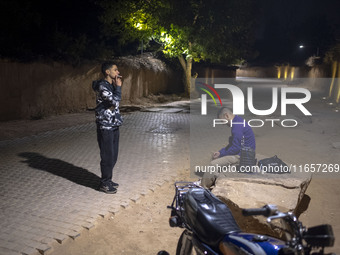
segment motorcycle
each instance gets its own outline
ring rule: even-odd
[[[271,255],[289,255],[308,254],[319,255],[324,254],[324,248],[333,246],[335,240],[331,225],[323,225],[307,228],[302,225],[302,224],[292,212],[283,213],[279,211],[275,205],[266,205],[262,208],[250,209],[242,209],[243,216],[260,215],[267,217],[267,222],[271,224],[273,220],[282,219],[286,226],[285,230],[288,234],[289,238],[285,241],[261,234],[242,232],[227,205],[215,196],[208,190],[195,183],[189,182],[175,182],[175,195],[171,206],[167,207],[171,209],[171,215],[169,221],[170,226],[184,228],[177,245],[176,254],[181,255],[197,254],[212,255],[229,254],[227,255],[242,254]]]

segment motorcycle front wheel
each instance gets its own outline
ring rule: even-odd
[[[176,252],[176,255],[186,255],[197,254],[195,251],[194,247],[193,249],[192,237],[192,233],[187,230],[184,230],[181,235],[178,241]]]

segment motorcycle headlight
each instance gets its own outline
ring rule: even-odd
[[[334,244],[335,239],[331,225],[325,224],[326,225],[321,225],[309,228],[308,229],[303,235],[304,240],[310,245],[314,247],[332,247]]]

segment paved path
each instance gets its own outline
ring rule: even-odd
[[[143,112],[137,112],[125,116],[125,123],[121,129],[120,152],[117,164],[114,171],[114,180],[121,185],[115,195],[104,194],[96,190],[98,186],[100,173],[99,164],[99,151],[97,146],[95,124],[90,123],[13,140],[0,142],[0,255],[23,254],[43,254],[50,250],[54,242],[60,243],[69,238],[75,238],[81,234],[82,230],[92,228],[100,217],[105,217],[126,207],[133,201],[137,201],[141,197],[175,176],[178,169],[189,167],[188,151],[189,131],[189,114],[183,113]]]

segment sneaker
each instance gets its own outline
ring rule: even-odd
[[[118,190],[114,187],[112,187],[114,186],[110,183],[106,184],[101,184],[99,190],[105,193],[110,194],[115,194],[117,191]]]
[[[112,181],[110,181],[110,182],[114,188],[118,188],[119,186],[119,184]]]

